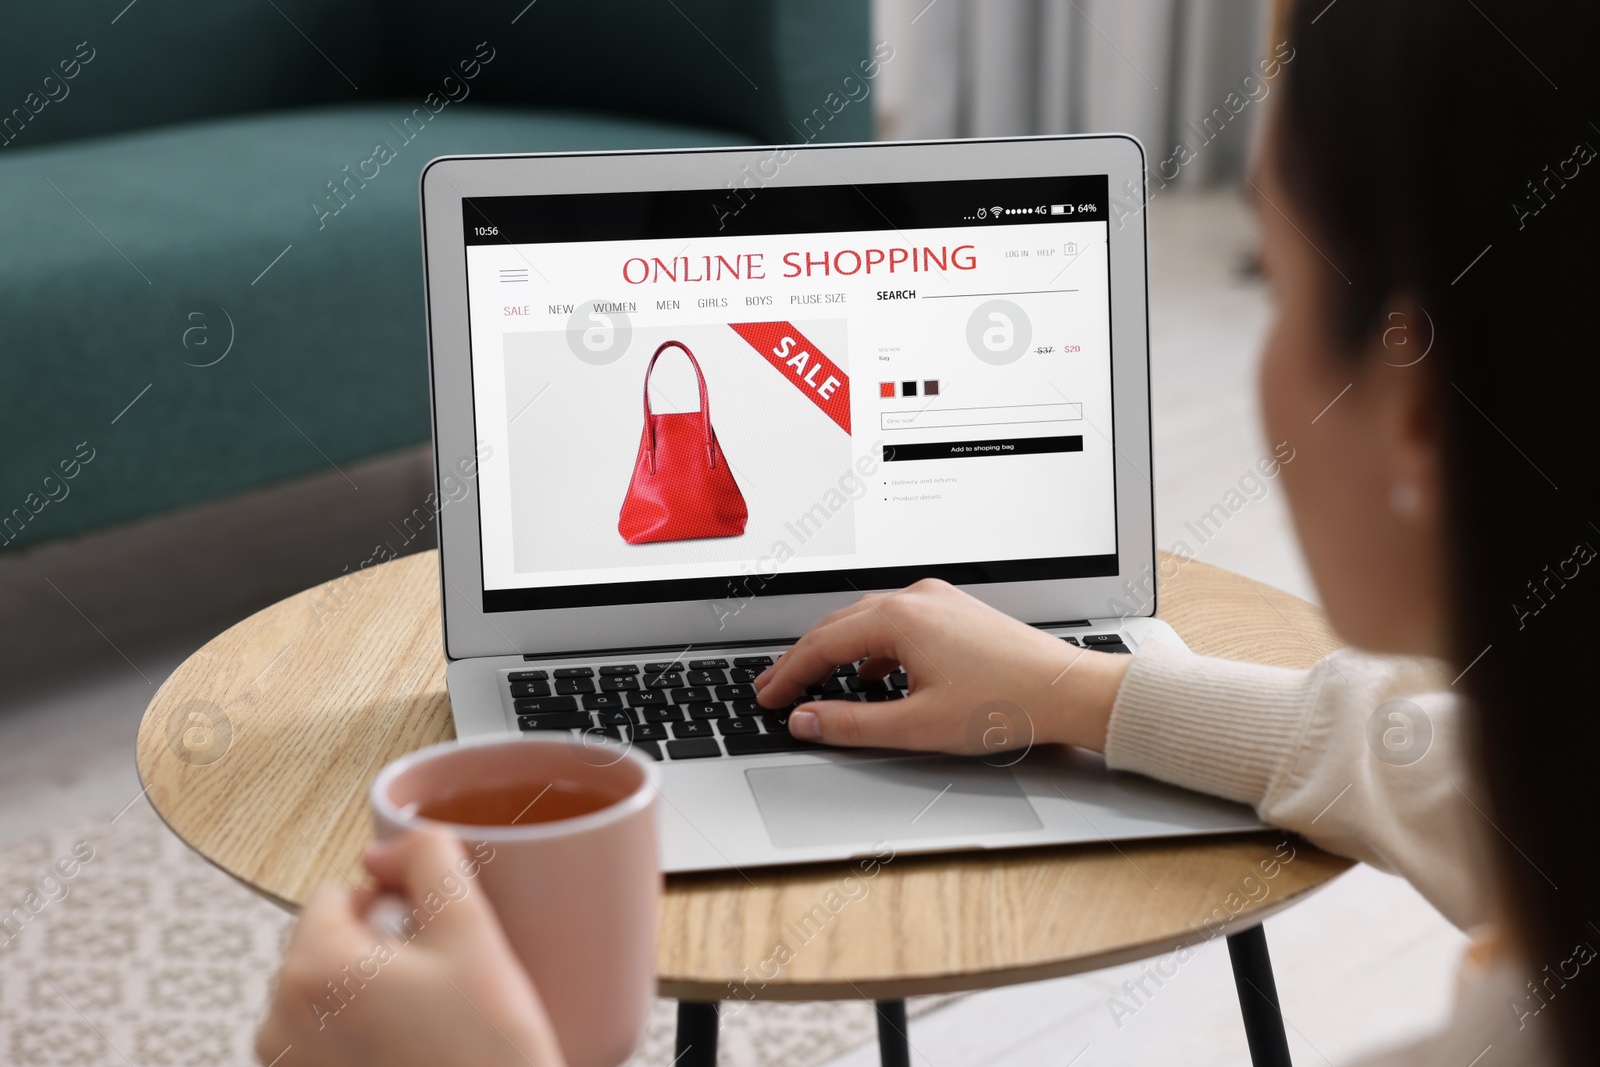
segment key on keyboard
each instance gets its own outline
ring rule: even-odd
[[[519,715],[518,724],[523,731],[586,729],[591,726],[591,719],[587,713],[577,712]]]
[[[752,755],[813,749],[821,746],[797,739],[786,733],[753,736],[744,736],[724,737],[723,744],[727,747],[729,755]]]
[[[1131,649],[1128,648],[1120,634],[1088,634],[1083,636],[1082,641],[1084,647],[1103,652],[1118,654],[1131,654]]]
[[[570,696],[555,696],[553,697],[518,699],[514,701],[514,710],[519,714],[533,714],[553,712],[570,712],[578,710],[577,698]]]
[[[666,750],[673,760],[705,758],[721,756],[722,752],[717,741],[711,738],[699,738],[695,739],[667,741]]]

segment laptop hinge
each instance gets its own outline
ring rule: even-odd
[[[666,655],[676,657],[707,649],[725,649],[732,650],[794,644],[798,637],[779,637],[768,639],[701,643],[682,646],[673,645],[629,646],[600,649],[570,650],[536,654],[523,654],[524,662],[536,662],[546,660],[622,656]],[[1065,620],[1032,625],[1040,629],[1068,627],[1086,627],[1092,624],[1087,620]]]
[[[755,640],[716,642],[707,642],[684,645],[627,646],[602,649],[573,650],[523,655],[524,662],[558,659],[576,659],[617,656],[643,656],[653,654],[676,657],[707,649],[732,650],[794,644],[799,638],[795,636]]]

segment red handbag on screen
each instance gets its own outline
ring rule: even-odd
[[[647,367],[644,386],[644,426],[634,470],[618,523],[619,534],[630,544],[739,536],[744,533],[748,515],[747,506],[722,453],[710,422],[708,397],[704,375],[689,348],[676,340],[660,344]],[[700,409],[694,412],[655,414],[650,409],[649,379],[656,361],[667,348],[682,349],[694,368],[699,383]]]

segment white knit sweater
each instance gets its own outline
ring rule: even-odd
[[[1289,670],[1202,657],[1152,641],[1140,648],[1119,691],[1108,728],[1106,755],[1109,765],[1252,805],[1266,822],[1298,833],[1324,849],[1405,877],[1449,920],[1462,929],[1488,926],[1499,913],[1487,836],[1495,833],[1466,761],[1464,712],[1436,663],[1339,651],[1307,670]],[[1509,951],[1488,965],[1465,961],[1457,1000],[1447,1028],[1415,1045],[1362,1063],[1449,1067],[1556,1064],[1550,1027],[1525,983],[1538,977]]]

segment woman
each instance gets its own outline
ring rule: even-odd
[[[1004,698],[1028,711],[1040,739],[1104,750],[1109,764],[1253,804],[1264,818],[1334,851],[1403,873],[1451,920],[1475,933],[1455,1011],[1443,1032],[1377,1062],[1420,1064],[1584,1064],[1600,1061],[1600,974],[1588,974],[1600,932],[1600,865],[1592,839],[1600,804],[1589,763],[1600,746],[1588,658],[1600,633],[1600,574],[1589,574],[1600,534],[1591,412],[1600,393],[1589,307],[1600,287],[1600,174],[1588,174],[1600,133],[1592,46],[1599,19],[1592,4],[1520,5],[1489,0],[1317,0],[1294,10],[1286,84],[1255,170],[1266,268],[1277,290],[1277,316],[1264,352],[1261,393],[1269,439],[1293,443],[1297,461],[1282,470],[1299,537],[1331,620],[1353,647],[1304,672],[1223,663],[1151,645],[1130,659],[1073,649],[937,581],[869,598],[824,620],[758,681],[763,705],[783,707],[836,664],[865,658],[869,676],[903,663],[913,694],[900,703],[810,703],[791,715],[794,733],[830,743],[965,752],[971,709]],[[304,1005],[371,934],[360,925],[361,896],[329,890],[312,900],[296,933],[258,1049],[265,1063],[292,1044],[283,1063],[556,1063],[537,997],[505,948],[492,914],[475,897],[321,1035]],[[429,885],[454,846],[421,836],[370,857],[369,870],[385,886]],[[1432,733],[1425,758],[1396,761],[1367,739],[1373,713],[1404,697],[1401,724]],[[438,992],[448,976],[464,995]]]

